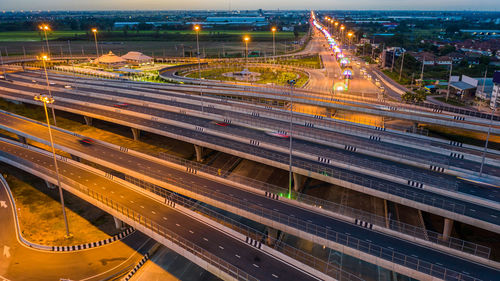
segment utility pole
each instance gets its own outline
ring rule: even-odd
[[[392,59],[391,68],[391,72],[393,72],[393,70],[395,58],[396,49],[394,47],[393,50]]]
[[[446,100],[447,102],[449,97],[450,92],[450,88],[451,80],[452,73],[453,63],[451,63],[450,66],[449,79],[447,87],[447,91]],[[483,90],[484,92],[484,89]]]
[[[402,57],[400,70],[399,77],[399,81],[401,81],[402,72],[404,63],[405,52],[403,52]]]
[[[425,55],[423,55],[422,60],[421,76],[420,78],[421,82],[421,86],[423,86],[423,80],[425,61]]]

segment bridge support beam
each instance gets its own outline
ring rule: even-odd
[[[202,146],[194,145],[196,156],[196,161],[201,162],[203,161],[203,148]]]
[[[23,144],[27,144],[27,142],[26,137],[19,135],[17,135],[17,136],[19,140],[19,142],[21,142]]]
[[[121,229],[125,226],[124,225],[123,221],[122,221],[116,217],[113,217],[114,219],[116,229]]]
[[[140,129],[135,128],[131,128],[134,140],[136,141],[139,140],[140,136]]]
[[[79,162],[81,162],[81,158],[75,155],[71,154],[70,155],[72,160]]]
[[[274,246],[278,238],[278,234],[279,234],[277,229],[271,227],[267,227],[267,235],[266,244],[271,247]]]
[[[293,177],[293,187],[294,191],[299,192],[303,188],[303,184],[305,181],[306,177],[300,174],[294,172],[292,173]]]
[[[448,218],[444,218],[444,223],[443,234],[442,238],[444,241],[448,241],[449,237],[450,237],[453,226],[453,220]]]
[[[92,126],[92,117],[84,116],[85,124],[89,126]]]

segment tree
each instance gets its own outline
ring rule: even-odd
[[[456,48],[452,45],[446,45],[442,47],[439,50],[439,54],[442,56],[446,55],[455,51],[456,51]]]

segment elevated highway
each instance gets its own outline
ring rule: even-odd
[[[339,249],[335,244],[344,244],[338,237],[339,233],[334,236],[327,236],[333,243],[319,239],[318,226],[328,225],[326,232],[336,233],[341,229],[345,231],[343,235],[348,235],[363,240],[370,236],[370,244],[377,244],[381,243],[387,247],[399,249],[405,249],[406,253],[419,249],[414,256],[427,260],[435,256],[439,256],[439,260],[447,260],[451,257],[444,258],[440,252],[435,251],[431,254],[424,252],[432,249],[389,237],[356,225],[350,224],[309,211],[284,202],[283,199],[277,201],[261,195],[256,195],[244,190],[235,188],[230,185],[201,178],[195,173],[186,173],[186,169],[180,171],[160,163],[146,159],[140,159],[126,152],[126,149],[112,149],[100,144],[87,148],[80,145],[74,135],[55,132],[58,148],[71,153],[76,156],[101,164],[127,174],[175,191],[222,208],[245,216],[294,234],[303,237],[301,233],[291,230],[301,224],[307,228],[298,228],[313,235],[313,240],[332,248]],[[45,128],[39,125],[18,123],[18,127],[32,130],[32,136],[24,135],[43,142],[46,137]],[[257,218],[254,214],[262,214],[263,210],[272,214],[270,218],[279,218],[278,222],[285,224],[284,228],[275,223]],[[291,219],[296,221],[295,216],[304,222],[295,224],[287,224]],[[192,182],[196,187],[195,188],[180,184]],[[354,245],[348,244],[342,247],[346,252],[348,248]],[[349,253],[364,252],[361,248]],[[364,259],[373,262],[373,258],[364,257]],[[258,209],[248,208],[249,203]],[[290,214],[294,214],[293,218],[285,218]],[[206,199],[207,195],[213,199],[211,201]],[[199,193],[203,196],[196,195],[192,192]],[[404,270],[400,270],[405,274],[409,274]],[[304,238],[311,239],[307,234]],[[269,218],[265,214],[262,218]],[[407,243],[400,246],[399,243]],[[466,266],[468,262],[460,266]],[[185,190],[190,190],[187,194]],[[314,228],[315,232],[311,232]]]

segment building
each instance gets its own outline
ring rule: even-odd
[[[108,67],[117,67],[125,65],[127,61],[124,59],[116,55],[110,51],[108,54],[105,54],[101,56],[93,61],[94,64],[102,65]]]
[[[205,27],[220,26],[228,26],[233,25],[242,26],[240,25],[249,26],[265,26],[269,24],[265,17],[244,17],[230,16],[228,17],[208,17],[202,22],[187,22],[186,24],[190,25],[197,24],[201,25]]]
[[[382,68],[391,67],[392,67],[393,62],[393,58],[395,62],[406,50],[400,47],[390,47],[385,49],[383,49],[385,50],[381,53],[380,58]]]
[[[493,76],[492,83],[493,81],[493,87],[490,102],[490,108],[494,109],[500,107],[500,71],[496,71]]]
[[[125,59],[128,64],[136,65],[149,64],[153,63],[154,62],[153,58],[143,54],[144,53],[139,52],[131,51],[126,54],[120,57],[123,59]]]
[[[459,97],[461,98],[474,96],[479,80],[463,75],[462,76],[460,81],[453,81],[456,79],[452,79],[450,83],[450,93],[454,94]]]
[[[437,65],[444,66],[448,66],[452,64],[453,62],[452,58],[448,56],[442,56],[435,59],[435,64]]]
[[[451,52],[453,53],[449,53],[448,55],[452,60],[454,64],[460,63],[461,61],[465,59],[465,55],[457,52]]]
[[[421,52],[419,53],[411,53],[412,56],[415,57],[416,60],[422,63],[427,66],[433,66],[435,63],[435,55],[429,52]]]

